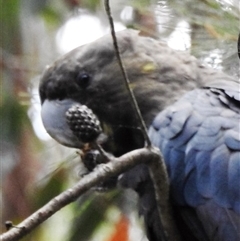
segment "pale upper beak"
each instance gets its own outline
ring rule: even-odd
[[[62,100],[45,100],[42,105],[41,114],[43,124],[46,130],[50,136],[63,145],[70,147],[77,148],[81,148],[83,147],[83,143],[75,136],[69,127],[67,123],[66,114],[67,110],[72,106],[79,103],[74,101],[70,99],[66,99]]]

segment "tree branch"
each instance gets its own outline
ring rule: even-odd
[[[94,171],[85,176],[73,187],[65,191],[54,198],[45,205],[30,216],[21,223],[0,236],[0,241],[15,241],[20,239],[25,236],[33,230],[39,225],[58,211],[64,207],[77,199],[81,195],[99,183],[109,178],[109,177],[117,175],[127,170],[140,163],[146,162],[150,162],[157,159],[159,155],[159,150],[156,148],[141,148],[128,153],[118,158],[111,157],[110,162],[106,164],[99,165]]]
[[[142,117],[132,90],[129,85],[129,81],[124,67],[122,63],[120,54],[118,48],[113,22],[110,11],[108,0],[105,0],[106,11],[107,11],[111,27],[114,46],[119,64],[122,70],[125,82],[135,108],[136,114],[140,121],[141,125],[147,144],[147,148],[138,149],[128,153],[118,158],[111,157],[109,163],[97,166],[95,170],[80,180],[74,187],[67,190],[56,197],[21,223],[2,235],[0,237],[0,241],[13,241],[18,240],[23,237],[55,213],[65,206],[76,200],[81,195],[96,185],[112,176],[114,176],[124,172],[134,166],[140,163],[144,163],[148,164],[154,185],[158,210],[162,228],[162,241],[176,241],[180,240],[178,233],[173,220],[169,200],[169,188],[168,177],[165,164],[158,148],[152,147],[151,142],[148,136],[146,127]]]
[[[162,228],[162,241],[179,241],[181,240],[180,235],[175,223],[174,218],[173,220],[172,210],[169,199],[169,182],[166,167],[161,154],[159,150],[158,155],[150,162],[148,164],[149,169],[151,178],[153,182],[155,192],[156,202]]]

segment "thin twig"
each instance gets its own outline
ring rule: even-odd
[[[240,34],[239,32],[238,41],[238,47],[237,45],[238,52],[238,56],[240,60]]]
[[[116,36],[115,31],[113,20],[111,13],[111,11],[108,0],[105,0],[104,3],[105,3],[105,7],[109,21],[110,25],[111,33],[113,39],[113,43],[115,50],[117,59],[119,63],[120,68],[123,75],[123,78],[130,97],[134,108],[135,114],[140,123],[142,131],[143,131],[144,138],[147,143],[147,146],[151,146],[151,142],[148,135],[146,126],[141,114],[139,107],[132,89],[131,90],[130,84],[129,77],[128,79],[127,73],[124,66],[122,62]]]
[[[174,241],[180,240],[180,237],[174,221],[172,215],[171,206],[169,202],[169,186],[168,177],[165,164],[162,156],[158,148],[158,156],[150,162],[148,164],[149,169],[150,173],[153,183],[155,191],[157,209],[158,211],[161,229],[159,232],[161,232],[161,241],[167,241],[169,240]],[[109,20],[111,32],[112,37],[116,55],[120,68],[122,72],[124,81],[134,107],[135,114],[137,117],[141,125],[145,140],[147,143],[147,147],[152,147],[151,141],[148,135],[147,129],[145,123],[143,119],[134,94],[130,86],[130,82],[128,78],[127,73],[123,64],[118,46],[117,40],[114,27],[113,19],[111,14],[111,10],[109,4],[109,0],[104,0],[106,12]]]

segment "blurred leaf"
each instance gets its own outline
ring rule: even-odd
[[[0,17],[1,29],[0,42],[0,46],[6,50],[7,50],[12,53],[16,53],[19,46],[17,44],[15,45],[12,43],[18,43],[19,37],[19,1],[17,0],[7,0],[9,1],[0,0],[1,12]]]
[[[5,1],[1,0],[0,2],[2,10],[1,8],[1,12],[0,19],[2,22],[3,20],[5,24],[7,21],[16,19],[16,16],[18,16],[19,10],[19,1],[17,0],[11,0]]]
[[[112,192],[100,194],[96,193],[92,193],[90,197],[88,194],[86,198],[82,203],[81,201],[81,206],[76,206],[77,210],[75,211],[76,215],[76,219],[74,219],[72,229],[70,232],[72,235],[69,241],[89,240],[99,226],[99,225],[103,223],[105,219],[105,215],[108,209],[112,206],[114,198],[115,200],[119,194],[119,191],[114,191]]]
[[[180,18],[186,19],[191,24],[197,25],[205,27],[207,31],[212,37],[216,38],[231,39],[236,40],[236,34],[239,30],[239,17],[240,11],[234,8],[232,10],[230,7],[225,9],[218,1],[214,0],[199,0],[198,3],[189,0],[178,2],[175,0],[170,0],[169,3],[174,10]],[[235,13],[238,12],[238,14]]]
[[[62,19],[62,17],[60,13],[50,6],[45,6],[45,8],[41,11],[41,15],[48,25],[55,26],[59,25],[61,23]]]
[[[36,196],[34,196],[35,202],[34,201],[36,208],[40,208],[53,198],[61,193],[64,189],[65,185],[65,181],[67,177],[67,174],[64,168],[59,168],[53,173],[52,173],[51,177],[44,186],[43,186],[37,190],[38,195]]]
[[[131,6],[132,6],[137,9],[140,10],[145,11],[147,7],[148,9],[150,5],[151,7],[151,4],[154,4],[158,2],[155,0],[156,1],[146,0],[142,0],[140,1],[131,1]]]
[[[92,11],[96,11],[100,4],[100,0],[81,0],[80,3],[81,1],[81,6],[88,9]]]
[[[17,99],[11,95],[8,96],[4,95],[5,98],[2,97],[3,103],[1,104],[0,111],[0,118],[1,124],[3,128],[1,130],[1,138],[5,141],[9,141],[14,142],[16,145],[20,140],[21,133],[23,129],[23,126],[29,125],[30,127],[30,122],[27,115],[27,110],[26,106],[21,105]]]

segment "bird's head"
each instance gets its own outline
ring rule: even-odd
[[[79,47],[75,49],[59,59],[45,70],[42,77],[39,89],[42,107],[42,118],[45,128],[52,137],[64,145],[76,147],[81,147],[80,141],[73,135],[66,122],[65,112],[72,106],[77,103],[89,106],[102,122],[116,125],[133,123],[134,115],[125,86],[122,75],[116,57],[112,41],[111,36],[109,35],[87,45]],[[124,62],[133,89],[137,88],[136,83],[142,81],[145,75],[149,75],[149,83],[151,78],[153,79],[156,74],[156,63],[143,51],[136,49],[136,45],[138,38],[138,32],[127,30],[117,34],[120,53]],[[153,41],[152,40],[145,38],[149,41]],[[142,50],[145,48],[143,44]]]
[[[92,109],[102,123],[113,125],[123,125],[136,126],[136,122],[134,112],[123,80],[123,76],[116,58],[111,36],[107,35],[96,41],[73,50],[59,59],[45,70],[42,77],[39,89],[42,106],[42,117],[45,128],[52,137],[64,145],[76,147],[80,147],[82,143],[73,136],[66,123],[65,113],[73,104],[78,103]],[[130,81],[130,86],[133,90],[136,97],[145,121],[149,124],[156,113],[165,106],[174,94],[174,88],[182,88],[182,84],[187,78],[192,79],[192,73],[184,66],[194,61],[181,55],[177,55],[165,45],[151,38],[140,36],[138,32],[133,30],[125,30],[117,33],[117,37],[120,53]],[[173,88],[165,87],[171,83]],[[178,80],[178,85],[173,80],[174,78]]]

